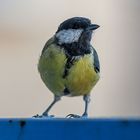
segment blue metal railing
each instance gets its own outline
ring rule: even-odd
[[[33,118],[29,119],[25,118],[27,119],[0,119],[0,140],[140,140],[140,120],[136,119],[128,119],[130,120],[122,119],[35,119]]]

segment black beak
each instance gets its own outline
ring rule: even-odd
[[[91,24],[88,28],[87,26],[87,30],[95,30],[100,27],[99,25],[95,24]]]

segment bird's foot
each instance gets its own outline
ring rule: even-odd
[[[82,117],[76,114],[70,114],[65,117],[67,118],[80,118]]]
[[[82,116],[75,114],[70,114],[65,117],[67,118],[86,118],[84,119],[88,118],[88,115],[87,114],[83,114]]]
[[[36,114],[38,115],[34,115],[33,118],[54,118],[54,115],[42,115],[44,114],[40,115]]]

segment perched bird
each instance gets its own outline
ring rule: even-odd
[[[72,97],[75,96],[83,96],[83,100],[85,101],[85,109],[83,115],[81,116],[74,114],[69,114],[68,117],[76,118],[79,117],[87,117],[88,115],[87,111],[88,107],[88,104],[90,100],[90,92],[91,90],[95,85],[99,79],[100,66],[98,56],[96,50],[92,47],[90,43],[92,36],[93,32],[100,26],[92,23],[91,25],[91,21],[87,18],[81,17],[74,17],[69,19],[68,19],[59,25],[58,29],[52,38],[49,39],[45,45],[43,49],[39,60],[38,67],[38,68],[41,78],[50,91],[54,94],[54,100],[42,115],[47,117],[49,112],[53,105],[61,99],[61,97],[66,96]]]

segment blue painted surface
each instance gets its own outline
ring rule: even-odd
[[[0,119],[0,140],[140,140],[140,120],[136,119],[135,120],[117,119],[36,119],[32,118],[34,119]]]

